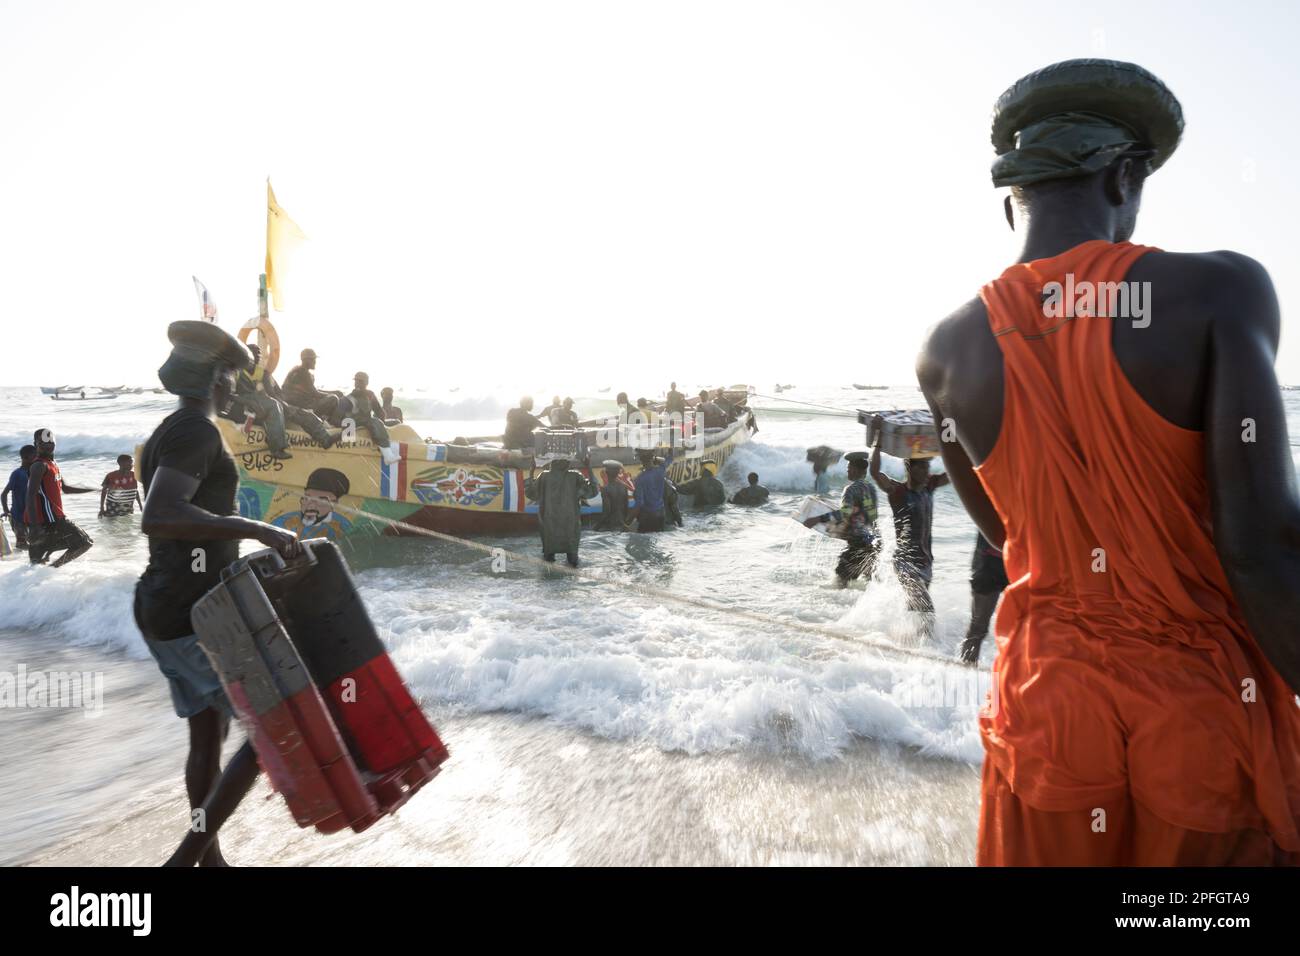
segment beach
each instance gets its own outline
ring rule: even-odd
[[[974,859],[981,752],[975,720],[993,648],[987,641],[979,671],[953,661],[968,622],[970,557],[976,534],[950,487],[936,493],[934,534],[936,630],[920,638],[886,561],[876,579],[840,592],[830,582],[839,544],[800,527],[788,518],[812,486],[807,446],[864,447],[854,408],[917,407],[920,395],[910,386],[869,393],[823,385],[782,394],[807,404],[758,414],[760,432],[729,461],[720,476],[732,493],[752,469],[773,493],[768,506],[686,515],[686,528],[660,536],[585,533],[583,566],[638,585],[636,592],[541,570],[527,561],[493,569],[491,556],[443,541],[378,537],[344,545],[362,595],[394,661],[452,752],[440,775],[398,812],[361,834],[323,836],[297,829],[282,802],[261,781],[222,832],[222,847],[232,863],[268,865],[843,864],[970,865]],[[163,862],[188,824],[182,777],[187,733],[130,617],[131,593],[146,557],[137,519],[97,520],[98,494],[67,497],[68,511],[97,541],[90,553],[65,569],[28,568],[23,561],[0,561],[0,670],[98,674],[104,692],[98,707],[0,707],[0,864],[149,865]],[[18,447],[37,425],[54,429],[66,480],[96,487],[117,454],[131,450],[173,406],[168,396],[145,395],[52,410],[36,389],[0,389],[0,456],[16,461]],[[399,390],[399,401],[422,434],[442,438],[497,429],[508,397]],[[536,553],[536,538],[486,539],[519,553]],[[608,401],[594,385],[578,405],[588,415]],[[1286,393],[1289,426],[1300,434],[1300,396]],[[709,602],[713,610],[646,595],[645,589]],[[893,530],[882,498],[881,530],[892,548]],[[845,484],[843,462],[831,472],[835,492]]]

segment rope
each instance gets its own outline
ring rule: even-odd
[[[495,556],[502,554],[514,560],[540,566],[545,569],[597,584],[614,586],[625,592],[633,592],[656,601],[665,600],[739,618],[766,626],[783,627],[870,648],[882,653],[928,661],[956,667],[965,665],[937,652],[902,648],[882,641],[851,634],[830,627],[795,620],[789,621],[769,617],[759,613],[728,606],[705,598],[692,597],[650,587],[587,569],[549,562],[535,556],[420,527],[398,520],[375,515],[337,502],[332,507],[400,529],[408,533],[453,543]]]
[[[823,409],[835,412],[838,416],[845,417],[856,418],[856,413],[832,406],[785,398],[781,396],[766,395],[759,393],[754,393],[754,397],[790,403],[815,408]]]

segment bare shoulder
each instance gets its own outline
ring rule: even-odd
[[[978,295],[967,302],[932,326],[927,332],[917,359],[916,372],[923,390],[936,387],[942,380],[945,370],[950,369],[983,340],[991,341],[986,308]]]
[[[1252,257],[1229,249],[1197,253],[1153,252],[1137,260],[1129,274],[1129,279],[1152,282],[1157,296],[1167,301],[1172,298],[1212,319],[1226,319],[1270,323],[1276,321],[1278,310],[1273,282],[1266,268]]]

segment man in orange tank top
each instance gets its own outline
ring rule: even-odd
[[[1006,218],[1025,238],[1019,261],[931,331],[918,361],[918,378],[936,419],[956,426],[942,453],[954,486],[987,541],[1002,550],[1010,583],[997,610],[994,693],[979,722],[985,749],[978,862],[985,865],[1263,865],[1300,863],[1300,638],[1300,510],[1282,401],[1273,368],[1281,320],[1271,281],[1260,264],[1234,252],[1173,253],[1131,244],[1144,182],[1174,151],[1184,126],[1178,101],[1158,79],[1134,64],[1077,59],[1047,67],[1018,81],[999,99],[994,116],[994,184],[1011,187]]]

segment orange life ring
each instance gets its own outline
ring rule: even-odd
[[[255,330],[258,334],[256,343],[262,351],[263,365],[268,374],[273,373],[278,363],[280,348],[280,343],[278,334],[268,316],[258,316],[247,321],[239,330],[237,334],[240,341],[247,344],[250,336]]]

